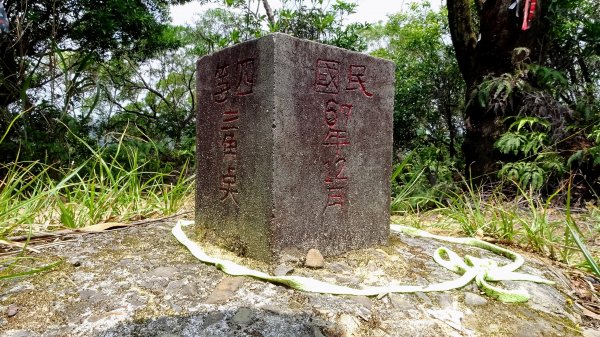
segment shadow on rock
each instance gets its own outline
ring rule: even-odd
[[[327,327],[325,322],[318,322],[312,317],[306,314],[294,315],[287,315],[264,310],[258,310],[245,307],[241,307],[236,310],[215,311],[207,313],[184,316],[166,316],[134,322],[122,323],[110,329],[94,335],[98,337],[121,337],[128,336],[151,337],[198,337],[202,336],[219,337],[243,336],[262,337],[278,337],[282,336],[291,337],[301,336],[314,337],[321,337],[325,336],[322,331],[328,331],[332,327]]]

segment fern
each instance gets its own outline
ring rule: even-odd
[[[564,75],[560,72],[554,69],[534,64],[529,65],[530,70],[539,84],[544,87],[548,89],[554,90],[562,88],[568,86],[568,82]]]
[[[512,154],[526,159],[512,163],[505,163],[497,175],[515,182],[522,186],[529,186],[534,189],[541,189],[551,174],[565,172],[565,167],[562,158],[554,152],[547,150],[550,146],[548,132],[550,129],[550,122],[537,117],[528,116],[517,119],[509,127],[509,131],[503,134],[494,145],[503,154]]]
[[[525,136],[518,133],[512,132],[507,132],[500,137],[496,142],[494,146],[504,154],[512,153],[517,156],[519,152],[526,141]]]
[[[472,99],[476,98],[481,107],[485,107],[489,110],[498,111],[504,111],[508,106],[512,106],[512,97],[515,91],[522,90],[525,86],[526,82],[523,80],[525,73],[519,72],[515,74],[507,73],[497,76],[488,75],[484,79],[473,93]]]
[[[550,123],[543,119],[536,117],[529,116],[525,116],[520,118],[511,124],[508,130],[513,130],[516,126],[516,131],[521,131],[522,127],[528,126],[530,130],[534,130],[539,125],[542,129],[547,130],[550,128]]]

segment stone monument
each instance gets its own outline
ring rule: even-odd
[[[199,59],[197,64],[198,94],[197,133],[196,220],[205,235],[241,255],[268,261],[289,249],[304,251],[315,248],[325,255],[336,255],[349,250],[387,243],[389,230],[390,182],[392,151],[392,119],[394,88],[394,64],[389,61],[280,34],[272,34],[262,38],[237,45]]]

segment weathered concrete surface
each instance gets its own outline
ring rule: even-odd
[[[57,270],[28,278],[2,283],[0,301],[0,337],[55,336],[115,337],[128,336],[161,337],[232,336],[411,336],[435,337],[444,336],[513,336],[517,337],[582,336],[577,330],[578,316],[560,290],[560,282],[557,287],[515,282],[505,286],[526,288],[534,297],[526,304],[502,304],[483,295],[473,285],[453,292],[419,294],[391,295],[380,298],[322,295],[301,292],[249,278],[229,277],[211,266],[198,262],[170,234],[171,223],[155,225],[81,237],[77,240],[43,251],[45,260],[61,255],[67,261]],[[302,262],[289,257],[283,264],[295,269],[293,273],[351,286],[395,283],[416,284],[448,279],[454,275],[432,262],[431,255],[441,243],[429,240],[405,237],[392,237],[388,246],[354,251],[335,258],[327,258],[323,269],[316,270],[302,267]],[[241,258],[210,245],[207,251],[265,271],[271,271],[279,267]],[[539,262],[528,258],[523,271],[556,280]],[[481,255],[481,250],[447,245],[460,254]],[[6,315],[9,306],[18,311],[12,318]]]
[[[389,61],[280,34],[274,34],[225,49],[198,61],[198,98],[199,102],[197,136],[197,222],[209,227],[222,244],[244,256],[270,260],[289,249],[317,249],[325,256],[385,243],[388,236],[390,182],[392,151],[392,122],[394,87],[394,64]]]

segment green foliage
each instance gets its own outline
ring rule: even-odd
[[[515,182],[524,187],[529,186],[536,190],[539,190],[546,185],[547,181],[552,174],[559,175],[565,172],[564,160],[554,152],[553,153],[549,141],[548,133],[551,126],[549,122],[537,117],[522,117],[513,122],[509,127],[509,131],[503,134],[494,145],[501,153],[510,154],[523,160],[505,163],[503,165],[499,172],[499,176]]]
[[[573,166],[582,165],[582,163],[588,162],[592,165],[597,168],[600,166],[600,123],[592,126],[592,129],[590,133],[586,135],[587,140],[581,148],[576,151],[568,158],[567,163],[568,166]]]
[[[513,92],[516,90],[523,90],[526,84],[522,73],[514,75],[512,74],[503,74],[499,76],[495,76],[489,75],[478,85],[477,90],[473,91],[473,94],[476,98],[478,104],[482,107],[484,107],[497,113],[504,113],[509,108],[513,108]]]
[[[358,23],[344,24],[343,21],[346,16],[354,13],[358,5],[355,3],[338,0],[330,6],[321,1],[310,0],[310,6],[304,5],[302,1],[295,1],[290,6],[291,1],[283,1],[283,8],[275,12],[276,19],[274,23],[269,26],[271,32],[280,32],[289,34],[298,37],[336,46],[350,50],[363,51],[368,47],[362,33],[370,24]]]
[[[515,155],[521,154],[525,156],[531,156],[540,152],[548,140],[547,132],[550,126],[548,122],[536,117],[523,117],[512,123],[509,129],[509,131],[502,135],[495,145],[503,154],[512,153]],[[541,131],[528,131],[526,129],[532,130],[541,129]],[[523,127],[528,126],[527,129]]]
[[[353,13],[358,5],[352,2],[337,0],[333,3],[325,2],[321,0],[299,1],[283,0],[282,8],[274,10],[272,21],[266,14],[261,14],[258,10],[261,4],[261,0],[247,1],[226,0],[225,4],[233,10],[221,10],[219,16],[228,17],[230,33],[220,35],[219,39],[212,38],[213,42],[218,40],[222,47],[275,32],[285,33],[293,36],[356,51],[363,51],[368,48],[362,32],[370,26],[365,23],[355,23],[347,24],[343,22],[346,16]]]
[[[445,10],[435,11],[427,4],[412,4],[407,12],[392,15],[387,23],[375,25],[366,32],[369,43],[374,49],[373,55],[393,60],[396,64],[396,83],[394,113],[394,149],[401,161],[396,166],[395,176],[392,182],[392,211],[421,210],[436,206],[446,198],[446,194],[456,189],[456,173],[460,166],[459,146],[462,136],[463,125],[461,111],[463,101],[461,91],[464,86],[448,38],[447,16]]]
[[[581,238],[582,234],[572,216],[571,211],[571,191],[572,181],[570,179],[567,193],[566,208],[566,226],[569,232],[565,231],[565,241],[568,241],[569,238],[572,238],[575,242],[580,251],[583,255],[589,267],[596,276],[600,277],[600,268],[584,242]]]
[[[449,193],[455,193],[457,189],[456,181],[457,177],[457,170],[454,162],[449,156],[445,148],[425,147],[410,150],[394,167],[392,177],[392,197],[391,208],[392,212],[402,212],[423,210],[438,206],[444,203]]]
[[[590,155],[591,155],[593,163],[596,165],[600,165],[600,124],[597,124],[592,131],[588,136],[588,139],[593,142],[593,146],[588,149]]]
[[[517,48],[513,51],[512,60],[515,70],[511,73],[486,76],[473,92],[469,104],[475,104],[498,116],[506,116],[504,125],[506,132],[502,133],[497,132],[498,136],[494,146],[503,156],[499,157],[503,163],[498,175],[503,178],[518,182],[523,187],[529,186],[539,191],[543,190],[548,191],[555,189],[569,168],[573,170],[583,169],[590,175],[589,171],[595,164],[596,150],[592,139],[584,140],[582,135],[588,127],[581,118],[587,115],[581,104],[572,104],[571,100],[585,92],[572,83],[563,71],[544,65],[531,63],[529,50],[525,48]],[[582,69],[567,69],[572,74]],[[584,65],[582,58],[578,64]],[[594,103],[586,109],[598,104]],[[593,99],[593,94],[587,99]],[[593,88],[588,84],[587,89]],[[500,131],[502,125],[498,125]]]
[[[169,5],[188,1],[176,0],[129,1],[113,0],[100,2],[85,0],[44,0],[33,3],[20,0],[10,0],[5,3],[12,30],[0,40],[0,49],[4,52],[0,68],[0,131],[9,130],[4,138],[0,162],[14,161],[18,151],[23,159],[35,160],[41,158],[48,163],[64,163],[79,162],[88,156],[84,148],[64,131],[63,125],[68,125],[72,131],[90,143],[94,142],[91,136],[96,133],[96,108],[103,105],[100,101],[99,65],[125,57],[139,61],[180,45],[179,38],[170,32],[167,25]]]
[[[526,190],[516,185],[518,193],[514,198],[507,198],[500,186],[487,193],[482,186],[476,187],[463,180],[462,190],[447,193],[445,202],[437,204],[436,208],[421,214],[408,213],[403,215],[401,222],[408,218],[416,216],[412,221],[421,225],[426,224],[452,231],[459,230],[467,235],[499,242],[506,245],[517,245],[568,264],[580,266],[584,263],[586,267],[595,272],[597,256],[586,244],[594,234],[590,228],[584,234],[576,224],[575,217],[581,218],[583,214],[573,215],[571,209],[570,193],[567,189],[566,212],[559,212],[554,206],[554,202],[564,187],[557,189],[544,199],[531,189]]]
[[[396,84],[394,114],[394,140],[396,150],[405,151],[421,147],[430,147],[445,148],[452,159],[457,159],[458,146],[461,142],[463,126],[461,108],[463,106],[462,91],[464,87],[455,59],[453,50],[447,38],[449,34],[446,11],[433,11],[429,4],[412,4],[408,12],[392,15],[387,23],[374,26],[367,32],[370,45],[377,47],[371,54],[392,60],[396,63]]]

